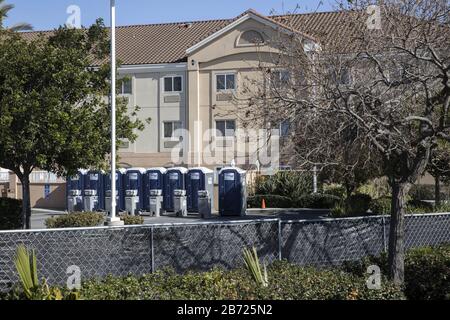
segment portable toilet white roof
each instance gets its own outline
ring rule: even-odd
[[[201,171],[206,174],[209,173],[213,173],[214,171],[208,168],[202,167],[193,167],[195,168],[190,168],[189,171],[193,170],[197,170]]]
[[[219,174],[226,170],[234,170],[238,172],[239,174],[243,174],[247,172],[246,171],[240,168],[236,167],[226,167],[222,168],[219,172]]]
[[[188,171],[188,169],[183,167],[174,167],[169,169],[166,171],[171,171],[176,170],[180,171],[182,174],[186,174]]]
[[[154,168],[149,168],[145,171],[158,171],[162,173],[163,174],[167,172],[167,169],[163,167],[152,167]]]
[[[130,171],[138,171],[143,174],[146,173],[147,170],[145,168],[137,167],[132,167],[134,168],[129,168],[126,170],[127,172]]]

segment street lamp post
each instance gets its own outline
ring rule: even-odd
[[[110,0],[111,35],[111,99],[110,97],[111,105],[111,209],[110,216],[108,220],[108,225],[122,225],[123,223],[120,218],[116,216],[116,13],[115,0]]]

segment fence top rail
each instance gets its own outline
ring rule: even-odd
[[[301,223],[308,222],[312,223],[321,222],[344,221],[359,220],[373,220],[389,218],[391,216],[389,215],[373,215],[369,216],[350,217],[338,218],[332,218],[310,219],[298,219],[282,220],[281,223]],[[441,213],[408,214],[405,216],[410,217],[414,217],[435,216],[446,216],[450,217],[450,212],[443,212]]]
[[[14,230],[0,230],[0,234],[29,233],[59,232],[72,231],[81,231],[102,230],[106,230],[137,229],[144,229],[163,228],[174,227],[216,225],[232,225],[251,224],[264,223],[275,222],[279,222],[280,219],[276,218],[269,218],[265,219],[256,219],[238,220],[216,221],[187,222],[165,223],[160,223],[137,225],[115,226],[105,226],[89,227],[67,228],[46,229]]]

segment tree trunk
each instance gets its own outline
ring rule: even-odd
[[[22,203],[23,209],[22,207],[23,228],[26,229],[31,229],[31,216],[30,185],[29,174],[24,174],[21,180],[22,188]]]
[[[394,183],[392,186],[392,199],[391,214],[389,240],[389,254],[388,258],[389,266],[389,276],[396,286],[401,286],[404,282],[404,230],[406,207],[406,197],[409,190],[409,185],[406,183]]]
[[[438,174],[435,178],[435,207],[437,207],[441,205],[440,190],[440,177]]]

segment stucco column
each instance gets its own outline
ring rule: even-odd
[[[198,62],[188,59],[188,112],[187,112],[189,136],[188,147],[188,160],[190,165],[202,166],[202,161],[201,157],[202,151],[202,147],[201,143],[202,135],[200,121],[200,83],[199,79],[200,75]]]

